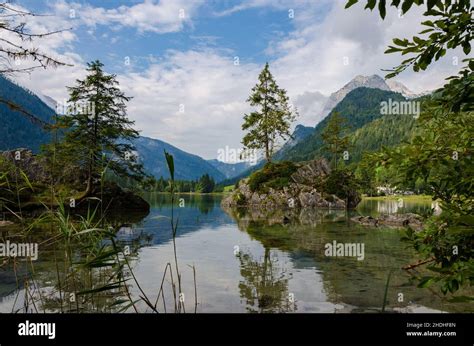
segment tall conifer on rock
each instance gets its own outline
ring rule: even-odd
[[[247,101],[252,106],[257,108],[257,110],[245,115],[242,129],[247,132],[243,138],[242,143],[247,150],[250,149],[264,150],[265,158],[270,163],[275,149],[275,145],[278,139],[286,140],[291,137],[290,130],[291,123],[296,119],[297,113],[290,108],[288,97],[285,90],[279,87],[269,69],[269,65],[267,62],[258,79],[258,83],[252,88],[252,92]]]
[[[126,111],[126,104],[131,98],[126,96],[119,88],[119,83],[114,75],[109,75],[103,71],[103,65],[99,60],[87,64],[88,75],[82,80],[77,80],[75,86],[68,88],[70,96],[68,103],[69,107],[68,111],[58,119],[58,127],[63,128],[65,133],[57,147],[57,152],[62,161],[67,161],[77,167],[82,175],[86,177],[86,187],[84,196],[89,195],[105,167],[117,175],[125,177],[140,178],[143,174],[142,167],[133,153],[135,148],[129,141],[139,136],[137,131],[133,129],[134,121],[128,119]]]

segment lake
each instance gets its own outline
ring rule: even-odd
[[[125,274],[130,279],[127,283],[127,293],[136,301],[135,308],[140,312],[151,312],[150,307],[138,297],[144,293],[160,312],[195,312],[213,313],[276,312],[328,313],[373,312],[387,311],[410,312],[472,312],[472,304],[450,302],[436,287],[419,288],[402,266],[417,262],[418,258],[409,244],[401,240],[405,230],[385,227],[377,228],[362,226],[350,221],[350,217],[356,215],[376,215],[385,213],[426,212],[432,207],[430,202],[417,201],[363,200],[356,210],[350,212],[337,210],[301,211],[296,218],[281,220],[276,215],[262,217],[253,211],[239,210],[224,210],[220,207],[221,195],[179,195],[174,203],[173,216],[178,225],[174,240],[170,219],[172,210],[170,196],[165,194],[147,194],[146,198],[152,206],[150,212],[145,218],[121,225],[115,236],[115,241],[130,248],[131,252]],[[23,261],[15,267],[9,264],[0,267],[0,312],[23,311],[58,311],[55,298],[58,288],[57,272],[70,271],[57,258],[65,251],[40,247],[38,261],[32,266]],[[351,244],[347,249],[359,252],[328,255],[328,245]],[[86,276],[75,272],[74,283],[80,286],[82,281],[91,280]],[[424,276],[423,267],[413,274]],[[134,308],[125,306],[123,311],[134,312]],[[82,257],[77,252],[69,257]],[[105,308],[98,311],[115,311]],[[35,305],[33,296],[38,297]],[[460,292],[469,295],[473,292]]]

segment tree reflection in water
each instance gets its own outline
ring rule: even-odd
[[[296,304],[293,299],[293,295],[288,292],[288,282],[291,277],[283,267],[278,266],[278,260],[277,256],[272,256],[270,248],[266,247],[264,252],[263,261],[256,259],[249,253],[238,253],[237,256],[240,262],[240,271],[242,278],[239,284],[240,298],[245,299],[247,307],[245,308],[250,312],[259,312],[263,313],[278,312],[290,312],[296,310]]]

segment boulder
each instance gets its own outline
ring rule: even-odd
[[[106,209],[109,211],[122,211],[133,212],[140,211],[149,212],[150,206],[141,196],[137,195],[131,191],[123,189],[115,183],[109,182],[105,183],[102,192],[100,187],[95,187],[90,197],[79,202],[76,206],[76,210],[87,210],[90,206],[94,207],[101,199],[105,210]]]
[[[374,226],[405,227],[409,227],[415,230],[421,230],[423,227],[423,218],[419,215],[411,213],[405,214],[385,214],[375,218],[370,216],[358,216],[351,218],[351,220],[360,224],[368,226]]]
[[[327,160],[321,159],[301,164],[298,168],[291,176],[289,184],[280,189],[275,189],[271,188],[265,193],[251,190],[248,178],[240,181],[237,188],[229,195],[223,199],[222,206],[226,208],[245,206],[256,209],[271,210],[277,209],[306,208],[340,209],[355,208],[361,199],[357,191],[351,191],[350,196],[346,201],[333,194],[328,194],[321,191],[320,188],[325,179],[331,172]]]
[[[50,176],[44,167],[45,167],[43,160],[37,156],[33,154],[31,150],[23,148],[19,148],[14,150],[5,151],[1,153],[2,157],[12,164],[16,166],[23,171],[31,182],[40,183],[44,184],[49,182]]]

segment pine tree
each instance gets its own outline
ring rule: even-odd
[[[341,154],[348,149],[349,145],[349,136],[345,135],[345,133],[347,130],[346,119],[341,116],[338,112],[335,112],[330,116],[329,121],[326,127],[323,131],[321,135],[324,143],[323,150],[329,154],[334,169],[337,169],[338,165],[338,158],[343,155]]]
[[[266,161],[270,163],[275,147],[276,141],[280,138],[284,140],[290,137],[290,128],[291,124],[296,118],[297,112],[291,110],[288,102],[289,100],[285,90],[280,88],[277,84],[269,69],[268,62],[260,74],[258,83],[252,88],[252,92],[247,101],[252,106],[259,109],[244,116],[244,123],[241,128],[247,132],[242,141],[246,149],[264,149]]]
[[[205,193],[209,193],[213,191],[215,186],[215,182],[213,178],[209,176],[209,174],[205,173],[199,180],[199,182],[200,192]]]
[[[106,74],[103,70],[103,64],[97,60],[88,64],[88,74],[84,80],[77,80],[75,86],[68,88],[70,94],[69,105],[73,105],[66,113],[58,119],[58,127],[64,128],[65,133],[57,147],[58,156],[64,161],[68,161],[78,168],[86,178],[86,187],[85,196],[89,195],[104,168],[106,168],[119,176],[140,179],[143,175],[142,166],[138,164],[137,159],[133,154],[134,148],[129,141],[138,137],[138,132],[131,127],[135,124],[128,118],[126,112],[126,104],[130,99],[118,88],[119,84],[115,75]]]

